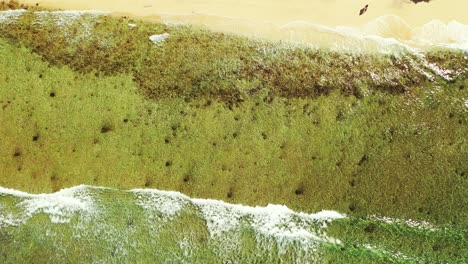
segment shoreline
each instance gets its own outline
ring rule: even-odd
[[[400,179],[434,198],[429,205],[432,220],[445,222],[445,214],[435,205],[448,203],[444,190],[452,190],[454,196],[461,194],[454,189],[466,173],[464,167],[455,167],[442,157],[463,158],[454,147],[465,129],[466,81],[466,57],[460,52],[428,52],[423,59],[412,53],[403,56],[341,53],[303,48],[294,49],[219,33],[141,22],[133,29],[127,25],[134,22],[126,18],[85,16],[66,24],[54,14],[38,16],[27,13],[15,22],[0,27],[5,43],[2,47],[4,71],[3,107],[4,128],[2,132],[9,139],[1,149],[8,150],[1,157],[5,164],[1,185],[21,189],[30,188],[31,192],[48,191],[83,183],[122,188],[144,187],[180,191],[195,197],[207,197],[254,204],[283,202],[298,210],[333,208],[353,212],[390,212],[412,218],[426,217],[425,206],[405,203],[423,197],[406,190],[402,208],[397,200],[390,204],[380,197],[392,197],[401,190]],[[170,36],[161,45],[155,46],[148,37],[166,33]],[[449,184],[442,190],[435,188],[434,181]],[[35,34],[22,30],[30,25],[42,25],[33,28]],[[10,40],[28,49],[7,44]],[[437,142],[443,147],[434,149],[431,142]],[[440,163],[433,164],[434,157],[440,157]],[[14,132],[21,125],[23,133]],[[416,111],[417,119],[408,115]],[[24,60],[32,65],[25,68]],[[37,83],[40,88],[28,84]]]
[[[440,20],[446,23],[455,20],[468,25],[468,20],[463,11],[463,7],[468,7],[468,2],[461,0],[450,0],[430,2],[421,2],[417,4],[406,1],[385,0],[377,2],[370,0],[362,0],[352,1],[338,0],[331,3],[320,1],[295,0],[290,3],[272,3],[266,0],[261,0],[254,3],[244,0],[240,1],[228,0],[217,1],[209,0],[194,0],[176,4],[168,0],[157,1],[149,0],[142,0],[134,1],[130,4],[125,0],[110,1],[106,0],[97,2],[89,0],[80,1],[60,0],[48,0],[44,1],[24,0],[19,2],[34,6],[38,6],[48,8],[108,11],[118,13],[127,13],[139,17],[166,15],[175,17],[196,14],[243,20],[251,20],[256,22],[271,23],[278,25],[283,25],[295,21],[306,21],[327,26],[360,25],[385,15],[394,15],[400,17],[413,27],[421,26],[434,19]],[[369,3],[369,9],[364,16],[357,16],[358,10]]]
[[[109,262],[161,262],[174,259],[210,263],[232,259],[242,262],[304,262],[321,259],[339,263],[382,263],[384,259],[405,262],[457,262],[466,255],[464,241],[459,240],[466,232],[468,204],[464,196],[467,189],[467,142],[463,136],[468,134],[468,74],[466,53],[442,50],[419,53],[408,52],[375,54],[338,52],[267,42],[185,26],[172,26],[94,12],[66,11],[33,13],[20,10],[0,13],[0,124],[0,241],[0,262],[37,261],[74,262],[85,259]]]
[[[331,48],[337,50],[342,49],[346,51],[371,49],[370,50],[384,51],[387,47],[401,49],[408,47],[424,50],[426,46],[447,47],[468,50],[468,42],[461,37],[468,33],[468,18],[458,11],[464,9],[451,10],[450,6],[468,6],[468,2],[459,2],[462,0],[448,0],[442,5],[438,2],[424,3],[398,2],[387,0],[376,3],[370,2],[369,10],[363,17],[355,14],[366,2],[362,0],[352,2],[341,0],[331,3],[315,2],[296,0],[288,6],[268,5],[266,0],[254,4],[247,2],[242,2],[236,5],[230,0],[224,0],[219,3],[212,3],[208,0],[192,1],[183,5],[177,5],[169,1],[162,1],[155,4],[153,0],[137,1],[130,6],[125,0],[96,2],[87,0],[78,2],[63,0],[32,1],[28,0],[19,2],[32,6],[49,9],[84,10],[96,10],[109,12],[113,15],[129,17],[155,23],[191,25],[216,32],[221,32],[270,41],[282,41],[310,45],[317,48]],[[356,12],[349,12],[355,8]],[[332,15],[325,15],[321,13],[327,13]],[[324,10],[319,12],[314,10]]]

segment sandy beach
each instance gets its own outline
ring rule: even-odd
[[[338,0],[334,1],[316,0],[303,0],[281,1],[261,0],[257,1],[247,0],[223,0],[219,1],[209,0],[188,0],[174,1],[164,0],[160,1],[148,0],[138,0],[134,1],[122,0],[104,0],[100,1],[84,0],[80,1],[66,0],[51,0],[41,1],[27,0],[22,2],[32,5],[38,4],[44,7],[66,9],[93,9],[127,13],[141,17],[162,15],[178,17],[199,14],[222,17],[243,19],[258,22],[268,22],[278,24],[284,24],[292,21],[303,20],[319,24],[332,26],[341,25],[359,25],[383,15],[397,15],[413,26],[419,26],[433,19],[437,19],[447,22],[454,20],[467,24],[468,20],[466,13],[468,2],[464,0],[446,0],[415,4],[405,0]],[[369,4],[369,11],[363,16],[358,16],[358,12],[365,4]]]
[[[19,2],[50,8],[73,10],[96,10],[107,11],[144,18],[159,22],[184,23],[203,26],[213,30],[237,33],[250,36],[279,40],[289,40],[305,42],[313,42],[324,38],[323,34],[317,37],[304,36],[307,31],[323,31],[323,26],[326,30],[351,31],[356,28],[365,35],[377,35],[385,38],[410,39],[416,34],[421,35],[421,31],[425,38],[436,38],[444,43],[458,42],[454,38],[467,32],[468,17],[465,12],[468,8],[468,2],[464,0],[446,0],[415,4],[407,0],[384,0],[380,1],[372,0],[338,0],[334,1],[316,0],[304,0],[282,1],[261,0],[257,1],[247,0],[188,0],[174,1],[164,0],[160,1],[146,0],[129,1],[125,0],[80,1],[66,0],[48,0],[44,1],[28,0]],[[365,4],[369,4],[369,9],[363,16],[359,16],[358,12]],[[299,32],[291,32],[291,28],[300,28]]]

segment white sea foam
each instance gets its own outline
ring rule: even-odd
[[[390,256],[396,259],[401,260],[406,260],[412,262],[418,263],[421,261],[417,258],[408,256],[400,252],[394,252],[387,250],[368,244],[362,244],[363,247],[372,252],[379,255],[385,255]]]
[[[162,33],[164,34],[159,34],[151,35],[149,38],[150,41],[158,45],[163,43],[166,39],[170,37],[170,34],[166,33]]]
[[[111,13],[107,11],[93,10],[61,10],[59,11],[35,11],[34,13],[38,15],[52,15],[63,16],[68,17],[66,16],[73,17],[79,17],[85,15],[93,15],[97,16],[102,15],[108,15]]]
[[[93,211],[93,203],[92,198],[86,193],[87,186],[79,186],[62,190],[58,192],[49,194],[30,194],[18,191],[0,187],[0,195],[5,196],[6,194],[24,199],[16,206],[22,210],[21,215],[15,215],[11,213],[0,214],[0,222],[6,224],[10,223],[15,225],[26,222],[30,218],[39,213],[43,213],[47,214],[53,223],[68,223],[76,212],[84,215]]]
[[[407,51],[413,52],[419,50],[424,50],[434,47],[443,47],[468,51],[468,26],[455,21],[447,23],[437,20],[433,20],[420,27],[413,28],[406,23],[402,18],[394,15],[386,15],[377,18],[361,26],[338,26],[332,27],[305,21],[292,21],[278,28],[282,31],[289,32],[288,40],[296,42],[303,42],[308,43],[322,47],[328,47],[339,50],[360,51],[396,52]]]
[[[231,204],[216,200],[208,199],[192,199],[178,192],[147,189],[136,189],[131,191],[137,199],[137,204],[145,210],[159,212],[165,221],[169,220],[177,216],[189,203],[199,210],[201,216],[206,222],[208,230],[212,237],[219,237],[227,232],[237,230],[242,224],[247,223],[260,235],[267,237],[274,237],[281,241],[328,241],[338,243],[340,242],[323,236],[320,232],[312,231],[311,226],[319,224],[322,228],[326,222],[347,217],[335,211],[326,210],[313,214],[295,212],[283,205],[276,205],[270,204],[265,207],[258,206],[253,207],[236,204]],[[0,214],[0,223],[6,224],[17,225],[23,222],[38,213],[47,213],[53,223],[67,223],[75,212],[85,213],[93,210],[93,201],[88,193],[88,189],[100,189],[113,190],[109,188],[101,188],[82,185],[76,187],[62,190],[56,193],[48,194],[31,194],[11,189],[0,187],[0,196],[9,195],[25,199],[17,205],[25,210],[23,220],[15,218],[12,214]],[[381,217],[373,215],[369,219],[385,222],[389,224],[404,224],[411,227],[432,230],[437,230],[435,226],[423,221],[405,220],[386,217]],[[463,102],[468,105],[468,101]]]
[[[151,189],[135,189],[130,192],[133,192],[137,199],[137,204],[144,209],[150,211],[155,211],[160,213],[163,221],[171,220],[174,216],[177,216],[184,206],[188,204],[189,198],[186,196],[178,192],[168,191],[163,191]]]
[[[372,52],[395,53],[419,51],[424,51],[438,47],[468,51],[468,42],[467,25],[454,21],[446,23],[439,20],[428,20],[426,24],[416,27],[412,26],[402,18],[396,15],[383,15],[361,25],[338,25],[334,26],[316,23],[312,20],[293,20],[282,24],[266,21],[262,22],[244,18],[223,16],[199,12],[186,15],[177,15],[161,14],[163,21],[167,24],[201,24],[215,30],[238,33],[253,37],[267,38],[273,40],[303,44],[319,48],[328,48],[339,51],[356,52]]]
[[[52,20],[56,26],[61,27],[65,27],[69,26],[81,18],[86,15],[95,18],[101,16],[110,14],[109,12],[93,10],[87,10],[83,11],[77,10],[67,10],[63,11],[40,11],[34,12],[37,18],[37,23],[43,23],[46,21]]]
[[[290,41],[303,43],[315,46],[319,48],[330,48],[339,51],[362,52],[396,53],[409,52],[417,51],[414,47],[398,38],[398,36],[390,33],[390,30],[386,29],[377,30],[377,25],[369,25],[362,27],[341,26],[331,27],[312,23],[304,21],[295,21],[281,26],[279,30],[286,32],[288,36],[286,40]]]
[[[6,188],[0,186],[0,196],[3,195],[10,195],[20,197],[27,197],[31,196],[31,195],[25,192],[20,191],[12,189]]]
[[[336,219],[345,218],[346,216],[334,211],[322,211],[315,214],[299,213],[295,212],[284,205],[269,205],[265,207],[259,206],[254,207],[237,204],[230,204],[219,200],[190,198],[177,192],[148,189],[136,189],[130,191],[136,199],[136,204],[144,210],[150,230],[150,235],[156,237],[162,229],[161,222],[176,221],[178,216],[185,211],[194,213],[204,221],[213,243],[216,254],[223,255],[229,252],[234,253],[239,251],[241,230],[252,230],[258,244],[267,249],[275,245],[282,255],[286,249],[293,245],[300,245],[298,251],[302,259],[314,258],[318,256],[317,250],[323,242],[337,244],[342,243],[338,240],[327,236],[323,229],[327,223]],[[186,244],[191,242],[187,240],[180,245],[186,255],[191,252],[185,250]]]
[[[137,204],[146,210],[152,211],[156,211],[162,214],[163,219],[170,219],[177,215],[187,204],[191,204],[199,210],[201,216],[206,222],[209,233],[213,238],[218,237],[230,231],[238,230],[247,221],[259,236],[272,237],[284,242],[296,241],[303,242],[330,240],[310,230],[311,226],[328,222],[337,219],[344,218],[344,215],[334,211],[323,211],[315,214],[297,213],[283,205],[269,205],[265,207],[252,207],[236,204],[231,204],[216,200],[206,199],[192,199],[177,192],[170,192],[154,190],[138,189],[132,191],[137,199]]]
[[[206,220],[207,227],[209,232],[212,237],[219,236],[224,233],[233,230],[238,227],[242,214],[237,210],[235,210],[235,206],[230,204],[226,204],[221,201],[206,199],[193,199],[192,201],[199,209],[203,218]]]
[[[320,48],[329,48],[340,51],[394,53],[424,51],[434,47],[438,47],[468,51],[468,25],[455,21],[445,23],[439,20],[432,20],[419,27],[412,27],[403,19],[395,15],[383,15],[361,26],[349,26],[345,25],[333,26],[322,25],[309,21],[302,20],[298,21],[293,21],[280,25],[269,22],[260,23],[246,19],[227,17],[198,13],[181,16],[162,15],[163,22],[177,24],[178,19],[181,23],[206,23],[214,29],[219,27],[229,31],[237,32],[239,28],[242,33],[256,37],[261,37],[265,36],[272,39],[295,43],[299,43]],[[79,11],[70,10],[66,11],[41,11],[35,12],[39,24],[51,20],[58,26],[67,27],[85,15],[93,17],[111,14],[108,12],[91,10],[87,11]],[[0,11],[0,24],[11,23],[27,10]],[[153,35],[148,38],[158,46],[171,35],[167,33]],[[136,24],[129,24],[129,28],[134,28]],[[231,24],[233,30],[229,29]]]
[[[427,45],[442,46],[461,49],[468,51],[468,26],[460,23],[456,21],[452,21],[448,23],[445,23],[439,20],[433,20],[421,27],[414,29],[412,33],[412,41],[423,44]]]
[[[177,192],[146,189],[137,189],[129,191],[121,191],[109,188],[82,185],[50,194],[32,194],[0,187],[0,228],[21,226],[37,215],[44,214],[48,216],[52,224],[61,223],[70,223],[75,238],[99,237],[103,239],[108,247],[120,256],[125,256],[139,247],[138,242],[127,239],[129,235],[135,235],[139,228],[149,228],[150,239],[160,239],[160,231],[164,231],[168,226],[167,221],[178,221],[177,217],[183,212],[203,220],[210,235],[209,246],[213,246],[213,251],[220,256],[229,256],[240,250],[243,231],[251,232],[261,250],[276,248],[281,256],[293,248],[298,263],[313,259],[318,261],[323,251],[320,250],[323,243],[342,244],[339,240],[329,237],[324,228],[326,224],[337,219],[347,218],[344,214],[333,211],[322,211],[312,214],[294,211],[284,205],[248,206],[227,203],[218,200],[204,199],[194,199]],[[410,227],[438,231],[436,227],[426,222],[381,217],[373,215],[368,220],[380,221],[390,224],[403,224]],[[131,208],[134,204],[142,209],[144,217],[148,217],[149,222],[143,221],[143,227],[138,210],[116,216],[127,218],[127,225],[123,230],[113,223],[122,221],[114,218],[107,224],[108,216],[114,217],[115,209],[121,206]],[[181,233],[181,237],[176,234],[181,256],[173,256],[181,261],[193,254],[192,249],[198,245],[198,240]],[[410,259],[401,253],[389,251],[370,245],[362,244],[361,246],[377,254],[389,256],[398,259]],[[119,194],[115,197],[125,197],[122,204],[117,205],[106,197],[112,193]],[[56,231],[46,231],[48,236],[58,236]],[[77,221],[70,222],[75,216]],[[107,211],[108,205],[112,210]],[[138,218],[134,218],[135,212]]]
[[[0,213],[0,228],[3,226],[19,226],[19,225],[24,223],[23,219],[18,218],[14,215],[11,213]]]
[[[370,218],[368,219],[384,222],[388,224],[395,224],[406,225],[410,227],[422,229],[426,230],[435,231],[439,230],[437,227],[426,221],[418,221],[410,219],[397,219],[388,217],[372,215],[368,217]]]
[[[23,13],[27,12],[27,10],[21,9],[17,10],[14,10],[0,11],[0,24],[9,24],[13,22],[20,17]]]
[[[0,228],[3,226],[17,226],[22,223],[22,221],[18,219],[11,213],[6,211],[6,206],[0,204]]]

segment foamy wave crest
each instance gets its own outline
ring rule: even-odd
[[[465,25],[456,21],[452,21],[448,23],[444,23],[439,20],[434,20],[421,27],[414,30],[412,40],[417,43],[454,48],[463,50],[468,51],[468,25]]]
[[[93,243],[110,252],[115,252],[111,259],[127,262],[144,247],[147,252],[154,251],[154,247],[169,239],[180,246],[171,258],[180,262],[190,258],[205,247],[209,247],[224,263],[241,251],[246,240],[253,242],[257,252],[273,259],[277,258],[286,260],[293,255],[297,263],[319,262],[325,245],[340,244],[341,241],[327,236],[325,228],[330,221],[347,217],[335,211],[324,211],[314,214],[298,213],[283,205],[274,205],[251,207],[238,204],[229,204],[222,201],[206,199],[194,199],[177,192],[143,189],[126,191],[81,185],[50,194],[30,194],[0,187],[0,230],[9,231],[33,225],[43,240],[52,241],[69,236],[70,241],[79,241],[84,244]],[[104,262],[112,262],[110,258],[104,258]],[[193,237],[204,237],[201,240]],[[63,229],[69,230],[63,234]],[[143,239],[140,234],[146,234]]]
[[[304,20],[293,21],[280,25],[269,22],[262,22],[240,18],[219,16],[212,14],[195,13],[188,15],[161,15],[163,22],[170,24],[191,24],[202,25],[214,30],[232,32],[250,36],[264,38],[276,41],[283,41],[304,44],[319,48],[329,48],[340,51],[393,53],[423,51],[436,47],[450,48],[468,51],[468,26],[456,21],[445,23],[438,20],[433,20],[420,27],[412,27],[401,17],[394,15],[387,15],[381,16],[361,26],[328,26]]]
[[[49,216],[52,223],[69,223],[72,218],[76,213],[80,213],[82,216],[91,213],[93,210],[93,203],[92,199],[87,192],[87,186],[78,186],[76,187],[62,190],[58,192],[50,194],[30,194],[0,187],[0,196],[11,196],[23,199],[15,206],[20,209],[18,213],[8,212],[5,210],[1,210],[0,215],[0,225],[17,225],[26,223],[29,219],[38,214],[43,213]]]
[[[412,52],[416,50],[405,42],[399,41],[389,28],[379,28],[376,24],[363,29],[359,28],[345,26],[331,27],[316,24],[303,21],[295,21],[282,26],[281,30],[285,32],[289,36],[285,39],[288,41],[311,45],[318,48],[329,48],[338,51],[363,52],[395,53]]]
[[[333,220],[348,218],[343,214],[333,211],[323,211],[311,214],[294,211],[283,205],[247,206],[208,199],[194,199],[177,192],[148,189],[138,189],[127,191],[82,185],[50,194],[30,194],[15,190],[0,187],[0,235],[4,234],[6,246],[13,248],[22,245],[24,236],[34,237],[32,246],[36,248],[46,244],[57,259],[66,259],[68,253],[80,248],[96,262],[113,263],[134,263],[140,261],[139,256],[146,256],[150,259],[170,259],[178,263],[194,263],[207,252],[214,258],[224,263],[241,263],[245,262],[304,263],[322,263],[328,248],[344,248],[349,241],[342,241],[328,236],[326,226]],[[354,243],[354,249],[358,246],[361,253],[382,256],[397,260],[414,259],[397,252],[375,245]],[[428,223],[371,216],[363,221],[382,222],[389,224],[404,224],[406,228],[430,230],[430,232],[443,232]],[[8,239],[16,236],[21,239]]]
[[[318,24],[311,21],[294,21],[281,25],[266,21],[262,22],[241,18],[220,16],[215,14],[194,13],[185,15],[165,14],[159,14],[158,19],[167,24],[192,24],[205,26],[216,31],[232,32],[258,38],[304,44],[318,48],[328,48],[339,51],[391,53],[414,52],[425,51],[436,47],[460,50],[468,52],[468,25],[455,21],[445,23],[439,20],[433,20],[419,27],[412,27],[401,17],[394,15],[387,15],[381,16],[361,26],[330,26]],[[57,25],[64,28],[84,17],[90,21],[102,15],[108,15],[110,12],[92,11],[45,11],[35,12],[37,19],[36,24],[40,24],[50,20]],[[0,24],[8,24],[14,21],[27,10],[14,10],[12,11],[0,11]],[[84,29],[88,36],[91,29]]]
[[[436,47],[440,47],[456,49],[468,51],[468,26],[455,21],[444,23],[438,20],[434,20],[426,24],[421,27],[413,28],[409,25],[400,17],[393,15],[388,15],[379,17],[372,21],[360,27],[343,26],[331,27],[316,24],[304,21],[297,21],[286,24],[279,28],[289,33],[287,40],[295,42],[301,42],[319,46],[320,47],[328,47],[339,50],[380,52],[423,51]]]
[[[182,209],[188,202],[189,198],[182,194],[177,192],[165,191],[146,189],[136,189],[131,191],[135,194],[137,200],[137,204],[141,207],[146,211],[153,211],[159,213],[160,217],[163,221],[171,220],[173,217],[177,216]]]
[[[27,10],[21,9],[17,10],[14,10],[0,11],[0,24],[9,24],[11,23],[20,17],[23,13],[27,12]]]
[[[346,218],[346,216],[334,211],[322,211],[316,214],[298,213],[283,205],[274,205],[251,207],[238,204],[229,204],[222,201],[207,199],[193,199],[176,192],[161,191],[157,190],[138,189],[131,191],[136,198],[136,202],[144,211],[153,232],[161,232],[162,228],[154,224],[157,219],[163,222],[174,220],[182,213],[191,211],[206,224],[206,228],[210,236],[215,251],[220,255],[234,254],[240,250],[241,233],[247,230],[253,231],[256,242],[265,250],[273,247],[278,248],[280,254],[284,254],[289,249],[295,245],[300,245],[296,250],[299,259],[310,259],[319,258],[319,249],[323,243],[340,244],[341,241],[327,236],[324,230],[328,223],[336,219]]]
[[[400,40],[407,40],[411,39],[412,33],[412,28],[407,24],[405,20],[397,16],[393,15],[386,15],[377,18],[373,20],[361,27],[357,28],[358,35],[365,36],[374,35],[383,38],[392,38]]]
[[[66,27],[71,25],[77,21],[85,16],[87,16],[95,19],[100,16],[107,15],[110,13],[106,12],[93,10],[83,11],[67,10],[65,11],[42,11],[34,12],[37,18],[36,23],[42,24],[46,21],[52,20],[58,27]]]
[[[206,221],[208,230],[212,237],[220,236],[227,232],[234,230],[239,230],[245,224],[243,220],[248,218],[251,226],[257,233],[265,236],[274,237],[281,239],[302,240],[330,240],[327,238],[323,238],[308,229],[312,226],[318,226],[325,227],[327,222],[337,219],[345,218],[346,216],[334,211],[322,211],[315,214],[297,213],[283,205],[275,205],[271,204],[265,207],[252,207],[236,204],[229,204],[221,201],[208,199],[192,199],[177,192],[172,192],[155,190],[141,189],[132,190],[137,199],[137,204],[146,210],[158,212],[164,220],[170,219],[180,213],[185,206],[190,205],[196,208],[202,218]]]
[[[401,17],[391,15],[382,16],[372,21],[360,28],[360,36],[366,36],[373,35],[388,39],[388,38],[392,38],[404,43],[418,48],[431,47],[444,47],[464,50],[468,50],[468,25],[465,25],[456,21],[445,23],[439,20],[433,20],[420,27],[411,28]]]

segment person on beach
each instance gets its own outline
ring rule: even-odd
[[[359,15],[363,15],[367,10],[368,8],[368,4],[366,4],[366,6],[360,10]]]

